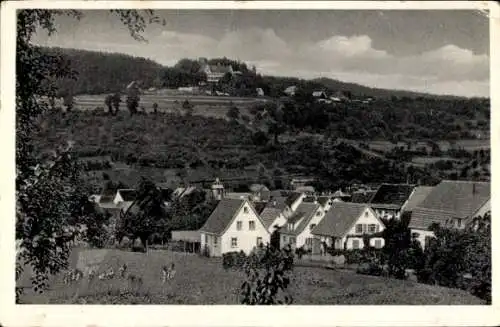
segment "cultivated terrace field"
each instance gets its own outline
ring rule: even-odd
[[[99,270],[103,272],[112,266],[116,272],[124,262],[129,266],[130,272],[143,277],[144,283],[139,287],[131,287],[128,282],[120,279],[100,281],[96,280],[87,287],[79,289],[78,298],[73,298],[81,284],[65,285],[61,274],[51,279],[49,288],[42,294],[37,294],[30,289],[28,273],[24,277],[25,294],[20,298],[21,303],[41,304],[50,303],[55,304],[76,303],[101,304],[239,304],[239,291],[245,275],[235,270],[224,270],[220,259],[200,257],[196,255],[156,250],[151,251],[147,254],[115,250],[109,250]],[[459,290],[385,278],[361,275],[348,271],[295,266],[291,283],[287,290],[294,300],[294,304],[312,305],[357,304],[438,305],[483,304],[483,301],[463,291]],[[161,266],[175,262],[176,272],[174,278],[163,285],[161,281]],[[92,256],[92,250],[78,254],[82,256]]]

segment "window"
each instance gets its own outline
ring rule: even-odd
[[[287,236],[284,235],[283,238],[283,242],[286,243],[287,241]]]
[[[256,242],[257,246],[261,245],[262,243],[262,237],[257,237],[257,241]]]
[[[375,248],[380,249],[382,246],[382,241],[380,239],[376,239],[375,242]]]
[[[296,243],[295,237],[290,237],[290,242],[291,244],[295,244],[295,241]]]
[[[368,227],[368,231],[371,233],[375,233],[377,229],[377,225],[375,224],[370,224]]]
[[[316,214],[316,216],[320,216],[321,215],[321,211],[317,211]]]
[[[310,230],[311,230],[317,225],[315,224],[311,224],[310,226]]]
[[[249,221],[249,230],[255,230],[255,221]]]
[[[213,240],[214,245],[217,245],[218,241],[218,237],[216,236],[214,236],[214,242]]]
[[[460,228],[462,227],[462,219],[457,219],[457,227]]]
[[[360,241],[356,239],[355,238],[352,242],[352,245],[353,249],[359,249],[360,247]]]
[[[368,217],[369,214],[368,211],[369,210],[365,211],[364,216],[367,217]]]
[[[237,221],[237,230],[242,230],[242,221]]]
[[[363,233],[363,225],[361,224],[357,224],[355,229],[356,231],[356,233]]]
[[[208,235],[206,234],[204,234],[204,243],[207,244],[208,242]]]
[[[244,207],[244,209],[243,207],[244,213],[248,213],[248,207]]]
[[[237,238],[231,238],[231,248],[236,248],[237,246]]]
[[[313,243],[313,238],[306,238],[306,245],[310,247],[312,247]]]

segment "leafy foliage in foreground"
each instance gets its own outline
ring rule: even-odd
[[[294,301],[290,294],[285,294],[286,290],[290,284],[290,276],[293,270],[293,253],[290,248],[281,250],[267,245],[265,246],[261,245],[254,250],[246,259],[243,265],[243,270],[246,276],[246,280],[241,284],[241,303],[251,305],[291,304]]]
[[[426,283],[442,285],[442,286],[466,289],[475,295],[491,303],[491,286],[492,281],[491,268],[492,253],[491,252],[491,214],[487,213],[482,217],[475,218],[472,224],[463,230],[457,230],[434,226],[432,228],[436,236],[425,250],[425,260],[423,266],[418,271],[419,280]]]
[[[16,278],[21,275],[24,265],[32,266],[34,273],[33,284],[35,289],[41,291],[46,287],[49,275],[56,273],[67,266],[70,244],[80,232],[73,213],[85,214],[89,212],[80,212],[74,207],[81,202],[74,197],[80,169],[73,159],[71,151],[73,145],[69,142],[68,147],[62,148],[60,140],[51,150],[56,152],[44,159],[38,157],[33,140],[40,124],[39,115],[48,110],[47,106],[38,102],[37,98],[43,95],[54,98],[57,93],[56,80],[75,77],[67,62],[57,53],[48,55],[41,52],[39,47],[34,46],[31,42],[32,35],[39,29],[47,30],[50,35],[55,32],[55,17],[59,15],[67,15],[76,19],[81,17],[82,13],[74,10],[48,10],[36,9],[17,11],[16,66],[16,204],[16,237],[18,249],[18,255],[16,263]],[[130,10],[116,12],[128,27],[133,37],[138,37],[146,22],[137,11]],[[73,101],[66,101],[65,105],[70,108]],[[22,290],[16,286],[16,296]]]

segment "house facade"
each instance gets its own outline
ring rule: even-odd
[[[377,216],[373,209],[366,204],[362,204],[343,202],[334,202],[329,211],[324,218],[316,227],[312,229],[311,234],[319,239],[320,242],[328,247],[333,247],[340,250],[362,249],[364,245],[363,235],[370,235],[382,232],[385,228],[384,224]],[[385,244],[383,237],[370,237],[370,246],[377,248],[382,248]],[[324,246],[321,247],[320,254],[325,252]]]
[[[297,248],[303,248],[306,250],[312,250],[314,243],[314,238],[310,231],[324,218],[324,212],[321,206],[316,203],[304,202],[300,204],[291,217],[288,218],[281,229],[280,242],[280,246],[283,247],[289,245],[294,249]]]
[[[400,219],[402,210],[415,188],[415,185],[405,184],[382,184],[377,190],[370,200],[369,202],[371,207],[376,213],[378,218],[391,219]]]
[[[206,74],[207,78],[207,82],[215,84],[218,83],[223,76],[228,73],[233,74],[233,69],[231,65],[226,66],[222,65],[209,65],[207,60],[204,58],[200,58],[199,63],[200,61],[200,72],[202,72]]]
[[[270,234],[262,220],[249,201],[245,199],[233,199],[223,198],[218,204],[204,225],[200,230],[201,244],[202,251],[206,250],[210,256],[222,256],[225,252],[242,251],[248,254],[252,251],[254,247],[262,243],[264,244],[270,242]]]
[[[475,217],[483,215],[491,210],[491,186],[489,182],[457,181],[444,180],[433,188],[421,203],[415,207],[411,212],[409,227],[414,237],[419,241],[424,249],[430,240],[434,237],[434,233],[429,230],[432,224],[438,224],[443,227],[460,229],[464,229],[472,220]]]

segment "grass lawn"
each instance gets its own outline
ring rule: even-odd
[[[126,261],[130,273],[141,275],[144,280],[143,286],[133,292],[124,292],[127,288],[126,282],[118,279],[109,281],[96,281],[85,289],[80,290],[79,298],[91,304],[239,304],[237,292],[244,276],[239,271],[223,270],[220,259],[212,258],[208,259],[193,255],[156,250],[152,250],[147,254],[129,252],[110,249],[100,267],[101,271],[113,266],[115,270]],[[402,304],[437,304],[441,305],[458,304],[483,304],[481,300],[463,291],[431,286],[408,281],[403,281],[360,275],[347,271],[337,271],[308,267],[295,267],[289,291],[294,299],[294,304]],[[79,285],[68,286],[63,284],[61,276],[55,276],[50,283],[50,287],[43,295],[35,294],[28,286],[21,298],[21,303],[40,304],[60,304],[69,303]],[[161,284],[161,267],[172,262],[176,264],[176,274],[173,280],[164,285]],[[28,272],[21,282],[25,286],[29,285]]]

